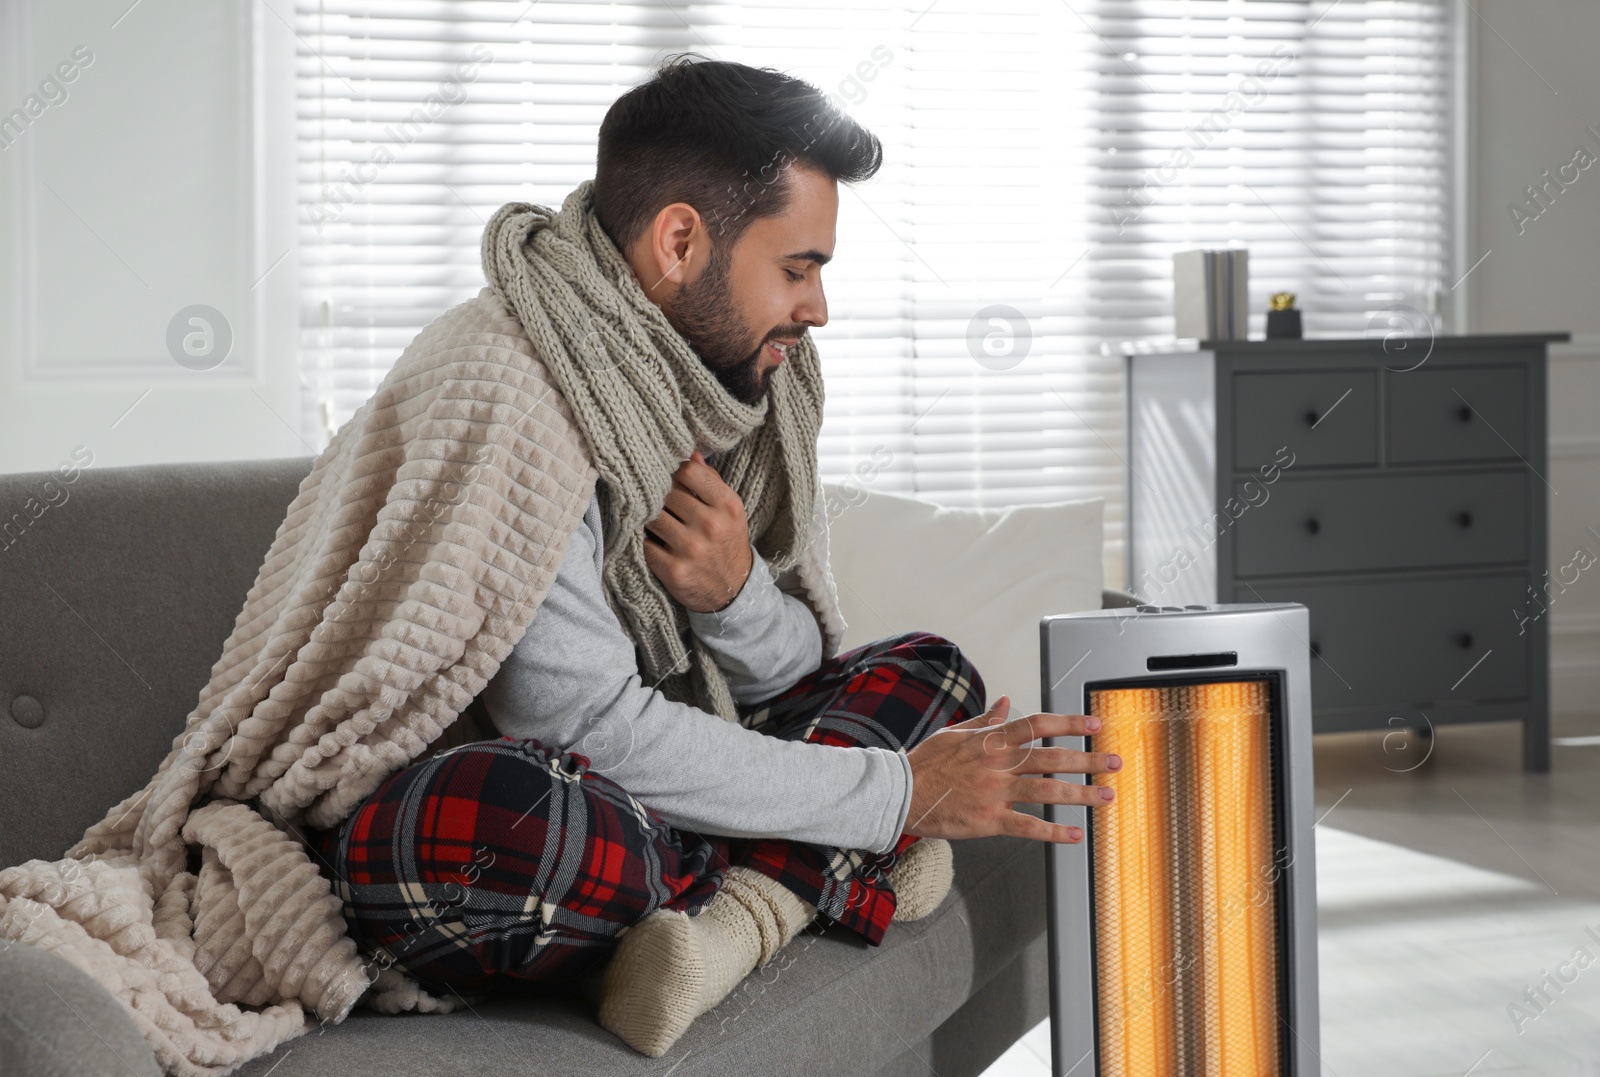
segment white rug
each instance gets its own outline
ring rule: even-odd
[[[1554,1077],[1591,1077],[1600,1072],[1600,902],[1559,896],[1546,886],[1321,826],[1317,837],[1322,1074],[1331,1077],[1479,1077],[1512,1073]],[[983,1077],[1050,1077],[1048,1021],[1030,1032],[988,1070]],[[1524,991],[1538,986],[1547,972],[1554,979],[1529,1001]]]

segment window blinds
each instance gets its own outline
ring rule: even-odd
[[[1270,292],[1298,292],[1308,334],[1360,334],[1431,308],[1445,272],[1450,116],[1449,5],[1432,2],[1213,0],[823,0],[819,3],[585,3],[560,0],[302,0],[296,5],[302,353],[308,431],[325,439],[368,396],[418,327],[479,289],[478,236],[492,210],[510,200],[555,203],[592,172],[595,134],[608,104],[674,50],[778,68],[811,80],[884,139],[887,164],[876,179],[841,194],[838,256],[825,273],[831,323],[817,332],[829,394],[820,452],[826,478],[956,505],[997,505],[1103,495],[1107,500],[1108,580],[1120,579],[1123,350],[1171,340],[1171,252],[1198,247],[1250,248],[1252,330],[1258,334]]]

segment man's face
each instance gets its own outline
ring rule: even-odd
[[[784,352],[810,327],[826,325],[827,308],[821,280],[821,267],[831,259],[835,247],[838,201],[837,182],[818,171],[797,165],[786,168],[788,201],[782,213],[755,219],[731,246],[711,233],[712,257],[699,273],[687,279],[663,307],[668,318],[732,395],[750,404],[759,401],[767,391],[772,373],[785,359]],[[771,191],[750,192],[753,198],[776,197]]]

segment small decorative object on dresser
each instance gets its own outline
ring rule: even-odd
[[[1267,339],[1300,339],[1302,335],[1302,324],[1300,311],[1294,308],[1295,294],[1287,292],[1281,292],[1271,295],[1265,325],[1265,335]]]
[[[1547,564],[1546,345],[1567,333],[1405,339],[1207,341],[1195,352],[1128,356],[1128,588],[1145,601],[1166,606],[1220,602],[1299,602],[1309,607],[1314,730],[1320,732],[1378,729],[1429,735],[1442,722],[1522,721],[1525,769],[1545,772],[1550,760],[1548,619],[1527,616]]]

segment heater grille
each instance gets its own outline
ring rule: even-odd
[[[1103,721],[1092,748],[1122,755],[1124,769],[1096,780],[1117,790],[1113,804],[1093,814],[1092,863],[1099,1065],[1103,1077],[1278,1077],[1282,1070],[1282,1025],[1278,1020],[1281,962],[1276,883],[1281,867],[1275,859],[1271,683],[1251,681],[1089,689],[1089,712]]]

